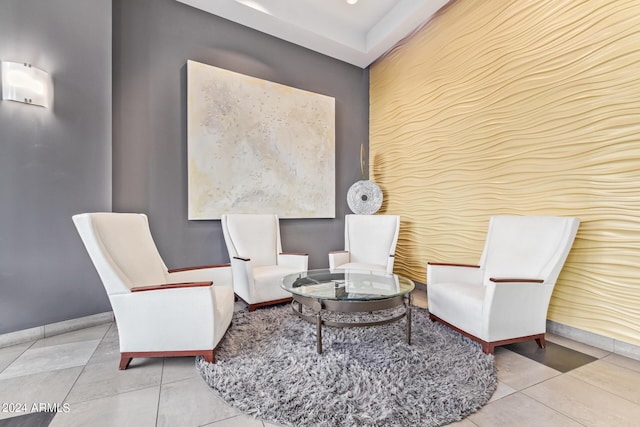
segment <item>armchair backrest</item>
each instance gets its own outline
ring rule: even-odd
[[[484,249],[479,265],[484,268],[484,284],[490,277],[501,278],[520,278],[543,279],[546,284],[555,284],[573,243],[580,222],[579,218],[569,217],[539,216],[520,216],[504,215],[491,217]]]
[[[154,243],[149,227],[147,216],[143,214],[129,213],[85,213],[72,216],[74,223],[109,296],[110,295],[129,292],[131,287],[136,286],[159,284],[165,283],[167,269]]]
[[[229,254],[230,258],[236,256],[250,258],[254,266],[276,265],[278,256],[282,251],[281,241],[278,216],[273,214],[226,214],[221,216],[221,222],[225,241]]]
[[[350,262],[359,263],[386,265],[390,255],[394,255],[398,238],[400,223],[400,217],[396,215],[360,215],[350,214],[345,216],[345,250],[350,253]]]

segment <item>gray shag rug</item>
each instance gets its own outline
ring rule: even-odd
[[[229,404],[246,413],[266,421],[291,426],[438,426],[461,420],[486,404],[497,387],[496,369],[493,356],[483,354],[479,345],[438,323],[430,322],[427,309],[414,307],[412,319],[412,345],[404,343],[406,319],[382,326],[347,328],[323,327],[323,354],[316,354],[315,326],[293,314],[289,305],[251,311],[236,312],[231,326],[216,352],[216,364],[207,363],[202,357],[196,358],[196,366],[204,380]],[[347,315],[336,315],[342,319]]]

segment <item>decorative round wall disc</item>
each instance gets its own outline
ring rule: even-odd
[[[348,191],[347,196],[348,205],[352,212],[356,214],[373,214],[379,210],[382,204],[383,196],[380,187],[372,181],[368,180],[359,180],[352,185]]]

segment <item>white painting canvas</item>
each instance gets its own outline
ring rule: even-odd
[[[334,98],[255,78],[193,61],[187,61],[188,175],[188,217],[193,220],[219,219],[225,213],[275,213],[281,218],[335,218],[335,102]]]

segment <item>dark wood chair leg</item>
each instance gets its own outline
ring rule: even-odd
[[[133,358],[121,354],[121,358],[119,366],[119,370],[126,370],[128,367],[132,359]]]
[[[215,363],[215,350],[211,350],[204,353],[203,356],[206,362],[211,363]]]
[[[495,348],[495,347],[492,343],[486,342],[482,341],[484,342],[481,342],[482,347],[482,351],[486,354],[494,354]]]
[[[544,349],[546,346],[546,341],[544,335],[540,337],[535,339],[536,342],[540,348]]]

